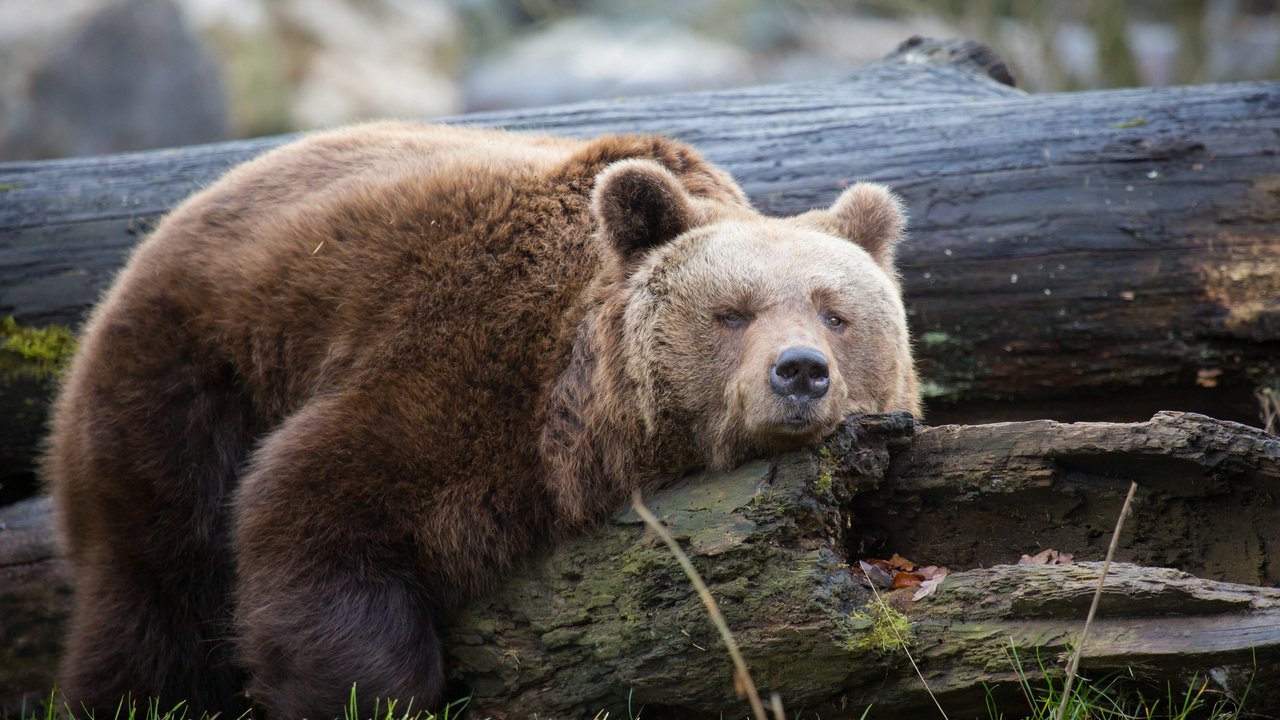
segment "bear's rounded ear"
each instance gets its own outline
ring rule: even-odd
[[[892,267],[896,245],[903,239],[907,221],[907,217],[901,200],[887,188],[879,184],[860,182],[846,189],[825,213],[827,227],[839,236],[848,239],[862,247],[881,265],[887,269]]]
[[[611,164],[598,174],[592,197],[592,208],[600,228],[625,259],[673,239],[691,227],[693,220],[693,211],[690,198],[677,177],[664,167],[652,161],[641,159],[628,159]]]

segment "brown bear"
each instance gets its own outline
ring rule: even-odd
[[[748,457],[819,440],[851,412],[918,411],[918,395],[900,289],[891,262],[905,222],[898,202],[880,186],[855,184],[827,208],[784,219],[760,216],[731,178],[681,142],[646,135],[579,140],[386,122],[314,135],[249,162],[175,209],[136,251],[89,321],[58,402],[44,466],[78,593],[61,678],[71,704],[110,712],[125,694],[234,717],[251,703],[272,718],[336,717],[354,682],[363,703],[392,697],[430,708],[443,700],[441,624],[461,601],[486,589],[533,550],[597,521],[635,490],[646,491],[694,467],[727,467]]]

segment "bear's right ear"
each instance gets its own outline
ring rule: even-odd
[[[900,199],[886,187],[874,183],[860,182],[845,190],[827,211],[814,211],[808,215],[816,217],[826,229],[863,247],[875,261],[887,270],[892,271],[896,247],[904,237],[907,221],[906,212]]]
[[[598,224],[604,234],[625,259],[674,239],[692,226],[694,215],[690,197],[677,177],[664,167],[650,160],[628,159],[611,164],[598,175],[592,197],[592,208]]]

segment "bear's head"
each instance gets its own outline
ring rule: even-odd
[[[646,441],[666,446],[685,438],[697,464],[724,468],[757,453],[788,449],[823,438],[849,413],[903,411],[919,414],[919,397],[901,292],[893,265],[894,248],[902,236],[906,219],[899,201],[882,186],[862,183],[846,189],[830,208],[787,218],[768,218],[740,205],[695,197],[674,173],[653,161],[634,159],[612,164],[598,176],[592,202],[604,251],[615,263],[613,327],[616,352],[606,360],[621,377],[607,381],[628,391],[605,393],[637,415]]]

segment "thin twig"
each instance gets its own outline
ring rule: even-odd
[[[1132,481],[1116,523],[1113,534],[1091,605],[1086,618],[1085,624],[1067,670],[1067,675],[1059,705],[1053,720],[1062,720],[1064,715],[1086,641],[1099,604],[1105,582],[1119,539],[1124,522],[1137,489],[1137,483]]]
[[[734,663],[736,669],[735,673],[739,694],[746,694],[756,720],[768,720],[764,707],[736,643],[709,590],[687,556],[662,524],[644,505],[639,492],[632,495],[632,507],[643,520],[668,546],[690,580],[704,604],[713,623],[718,630]]]
[[[887,624],[895,636],[925,689],[937,707],[944,720],[949,720],[948,716],[929,686],[913,657],[904,638],[899,634],[895,625],[891,621]],[[871,579],[864,574],[864,578],[871,589],[876,600],[879,604],[883,612],[889,612],[888,608]]]

